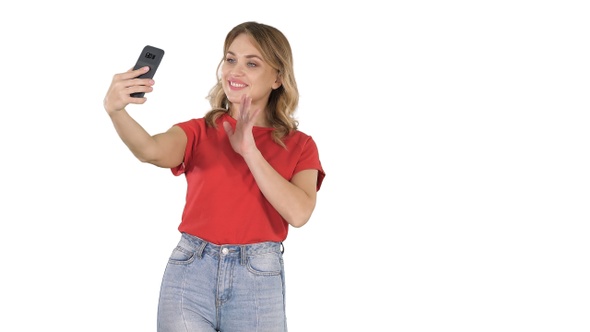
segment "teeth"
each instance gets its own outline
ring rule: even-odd
[[[230,82],[230,85],[233,87],[235,87],[242,88],[247,86],[245,84],[241,84],[234,82]]]

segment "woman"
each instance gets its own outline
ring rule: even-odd
[[[286,239],[289,226],[300,227],[307,223],[316,205],[316,194],[325,175],[319,159],[318,149],[313,139],[297,129],[298,123],[293,116],[298,104],[299,96],[293,70],[293,60],[290,45],[285,36],[276,28],[256,22],[245,22],[235,27],[226,35],[223,58],[217,69],[218,80],[208,96],[212,109],[203,117],[176,124],[164,133],[150,135],[125,111],[127,104],[144,104],[146,97],[134,98],[129,95],[138,92],[149,93],[153,91],[154,80],[136,78],[148,71],[147,67],[115,75],[104,100],[104,106],[122,140],[140,161],[170,169],[174,175],[185,175],[187,182],[186,201],[179,228],[181,239],[171,255],[163,277],[158,310],[158,331],[259,331],[287,331],[285,308],[285,285],[282,242]]]

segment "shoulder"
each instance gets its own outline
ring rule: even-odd
[[[293,150],[293,148],[300,150],[313,150],[317,151],[317,146],[312,136],[306,133],[299,130],[294,130],[288,135],[284,138],[284,142],[288,149]]]
[[[289,140],[304,141],[312,138],[311,137],[311,136],[299,130],[292,130],[285,138],[285,140]]]
[[[192,133],[197,133],[205,130],[206,126],[206,123],[204,118],[194,118],[192,119],[176,123],[173,125],[179,127],[184,130],[187,134]]]
[[[312,136],[302,131],[298,130],[294,130],[285,137],[285,141],[294,141],[299,143],[308,142],[313,142],[313,140]]]
[[[204,118],[194,118],[192,119],[176,123],[175,125],[177,126],[184,127],[195,127],[202,126],[206,123],[205,122]]]

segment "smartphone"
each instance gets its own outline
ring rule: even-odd
[[[145,66],[149,66],[150,70],[147,72],[137,77],[139,78],[153,78],[160,63],[164,55],[164,50],[159,48],[148,45],[146,45],[143,49],[133,69],[135,70]],[[132,93],[130,97],[144,97],[145,93],[141,92],[136,93]]]

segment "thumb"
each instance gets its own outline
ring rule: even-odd
[[[228,123],[230,122],[224,121],[223,124],[223,126],[227,134],[229,135],[233,134],[233,130],[230,124]]]

